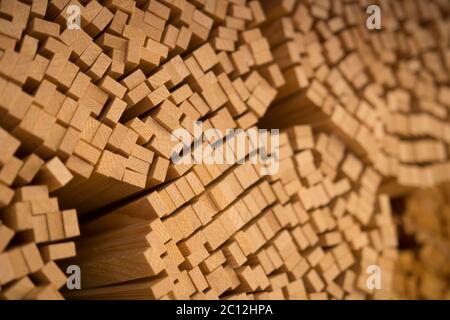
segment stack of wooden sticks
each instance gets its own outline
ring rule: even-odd
[[[406,197],[397,199],[398,203],[396,210],[402,219],[402,230],[400,240],[401,248],[396,266],[394,287],[396,296],[402,299],[450,299],[450,284],[448,280],[450,273],[449,265],[450,239],[450,193],[449,184],[445,183],[439,186],[415,191]]]
[[[382,177],[348,151],[338,138],[322,133],[316,138],[309,126],[300,126],[280,135],[280,171],[274,175],[261,177],[258,165],[249,163],[227,166],[215,176],[201,174],[213,171],[208,165],[195,165],[192,172],[106,214],[85,224],[77,258],[66,263],[76,263],[83,270],[82,285],[85,290],[68,292],[70,298],[167,298],[172,299],[243,298],[307,298],[311,299],[389,297],[396,251],[396,232],[391,216],[388,197],[376,194]],[[367,267],[378,263],[384,271],[381,292],[367,287]]]
[[[59,264],[63,267],[73,264],[81,267],[82,290],[63,292],[68,298],[156,298],[357,299],[390,297],[397,243],[396,231],[388,200],[406,187],[430,186],[450,179],[448,110],[450,106],[448,7],[445,1],[379,1],[383,12],[382,31],[367,30],[366,1],[216,0],[13,0],[0,3],[0,265],[1,298],[57,298],[66,278],[53,261],[73,257]],[[182,129],[195,139],[197,121],[202,121],[202,134],[214,128],[234,156],[233,163],[199,163],[193,154],[182,155],[191,160],[176,164],[171,157],[180,151],[180,138],[172,133]],[[253,156],[265,150],[247,140],[244,154],[234,154],[235,145],[224,137],[228,129],[251,129],[282,128],[279,152],[270,156],[280,165],[277,174],[262,175],[268,164]],[[367,285],[367,268],[376,264],[383,272],[381,291]],[[58,241],[79,235],[77,216],[82,218],[81,235],[75,243]]]
[[[4,299],[59,299],[63,298],[58,290],[66,284],[66,275],[60,270],[55,261],[75,256],[75,243],[62,241],[71,238],[76,237],[80,234],[76,210],[60,210],[58,203],[58,199],[50,195],[49,191],[55,190],[66,184],[73,176],[57,156],[45,161],[34,153],[22,158],[14,155],[21,144],[16,138],[0,128],[1,153],[0,188],[1,186],[0,215],[0,282],[1,286],[0,297]]]
[[[401,184],[415,187],[430,186],[449,180],[450,164],[449,160],[450,127],[448,120],[450,105],[449,71],[450,63],[448,52],[449,38],[447,17],[450,9],[444,1],[379,1],[383,18],[382,30],[374,31],[368,30],[366,23],[367,16],[362,3],[344,3],[340,1],[306,1],[298,3],[280,0],[268,2],[283,9],[283,18],[264,26],[271,35],[277,30],[276,36],[268,38],[286,81],[285,85],[280,88],[277,101],[262,120],[262,125],[269,127],[285,127],[301,123],[308,124],[338,134],[356,153],[370,162],[384,177],[391,177]]]

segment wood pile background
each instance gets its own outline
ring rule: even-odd
[[[447,224],[438,224],[448,211],[448,188],[416,191],[450,181],[450,77],[450,7],[447,0],[376,1],[381,8],[382,30],[368,30],[366,25],[368,1],[342,0],[91,0],[1,0],[0,5],[0,299],[204,299],[332,299],[441,298],[448,297],[447,245],[441,248],[441,238],[448,240]],[[231,164],[196,163],[192,153],[190,164],[173,163],[170,158],[178,142],[171,133],[182,128],[195,137],[195,121],[202,121],[204,131],[213,128],[225,135],[227,129],[280,128],[279,171],[271,175],[260,174],[268,164],[250,161],[257,150],[249,140],[242,165],[237,152]],[[67,265],[80,265],[82,290],[65,290]],[[423,246],[418,250],[398,250],[398,230],[414,234]],[[375,264],[382,270],[381,289],[368,289],[366,268]],[[390,201],[394,197],[409,205],[393,216]],[[80,9],[80,28],[73,27],[73,8]],[[441,259],[430,273],[426,260]],[[422,235],[437,227],[442,237]],[[414,293],[404,294],[405,288],[414,288]],[[434,203],[424,191],[438,198]]]
[[[448,183],[435,187],[416,191],[404,199],[396,199],[396,210],[400,214],[402,225],[400,244],[401,249],[396,267],[394,289],[398,298],[405,299],[450,299],[450,219],[450,187]]]

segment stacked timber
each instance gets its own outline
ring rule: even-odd
[[[401,299],[450,299],[450,267],[450,187],[448,183],[432,188],[415,191],[403,198],[396,199],[397,204],[396,212],[402,220],[402,230],[400,240],[399,258],[397,262],[394,280],[395,295]]]
[[[118,298],[143,299],[372,299],[390,297],[397,247],[396,232],[388,197],[410,188],[431,186],[450,179],[448,111],[450,107],[449,7],[445,0],[379,1],[382,12],[382,30],[367,30],[367,1],[345,0],[9,0],[0,2],[0,298],[60,298],[65,276],[58,267],[77,265],[81,271],[82,290],[66,290],[63,295],[70,298],[114,299]],[[278,146],[267,140],[260,145],[244,134],[243,140],[229,138],[231,129],[252,131],[260,128],[282,128]],[[380,270],[381,289],[369,284],[370,270]],[[82,218],[80,238],[74,243],[61,241],[79,235],[77,214]],[[225,153],[231,161],[213,161]],[[216,153],[211,143],[223,147]]]
[[[281,81],[269,45],[258,26],[266,19],[259,1],[211,1],[118,1],[50,0],[23,1],[11,0],[0,3],[0,110],[1,140],[4,151],[0,167],[7,182],[1,184],[1,205],[7,213],[18,205],[28,206],[28,200],[14,195],[22,192],[19,187],[36,187],[43,207],[35,218],[37,225],[27,233],[26,241],[37,243],[63,239],[61,217],[53,214],[70,212],[73,224],[74,207],[80,215],[122,206],[147,193],[167,188],[166,195],[179,196],[176,208],[192,196],[192,187],[197,194],[206,181],[219,178],[225,166],[210,166],[197,175],[193,173],[193,165],[171,163],[172,154],[179,141],[172,133],[180,128],[194,135],[195,120],[202,120],[204,129],[252,128],[274,99]],[[3,291],[8,289],[11,281],[23,279],[25,269],[10,263],[6,255],[1,264],[2,270],[17,270],[17,275],[6,274],[1,283]],[[9,223],[2,222],[2,252],[17,241]],[[157,216],[169,215],[176,209],[157,207]],[[27,298],[23,289],[20,295],[4,295],[13,298]],[[59,258],[75,255],[72,243],[70,250]],[[28,221],[20,234],[34,226]],[[49,261],[57,259],[50,255]]]
[[[79,255],[67,263],[76,263],[83,271],[82,290],[68,292],[69,298],[108,299],[130,298],[137,299],[343,299],[390,298],[397,242],[396,230],[392,219],[388,197],[377,193],[382,178],[373,168],[366,166],[335,136],[319,132],[315,137],[310,126],[298,126],[280,135],[279,172],[273,175],[261,175],[260,165],[249,162],[225,166],[197,164],[183,176],[84,224],[82,229],[83,237],[78,243]],[[381,291],[368,286],[368,266],[377,265],[382,270]]]
[[[170,133],[179,128],[192,130],[193,122],[201,118],[211,126],[233,128],[238,124],[244,128],[254,125],[277,94],[273,87],[260,73],[270,66],[273,58],[267,42],[258,28],[245,29],[247,22],[257,24],[264,18],[257,2],[245,6],[233,5],[228,12],[226,2],[200,10],[187,1],[164,3],[149,0],[144,4],[131,1],[88,2],[84,5],[75,1],[50,1],[44,17],[34,17],[26,27],[20,53],[16,52],[13,46],[6,48],[1,62],[13,71],[4,70],[3,84],[11,98],[19,91],[16,104],[26,102],[17,116],[13,100],[4,109],[7,115],[6,126],[27,143],[27,151],[35,151],[45,158],[57,155],[74,175],[74,179],[55,193],[64,208],[77,207],[80,214],[88,213],[180,175],[179,169],[170,165],[171,151],[176,143]],[[66,28],[67,12],[72,5],[81,9],[81,29]],[[16,80],[16,69],[24,70]],[[206,41],[210,33],[213,39],[210,43]],[[37,121],[42,125],[37,128],[32,127]]]
[[[78,217],[75,209],[65,210],[60,209],[57,198],[50,195],[50,191],[60,188],[73,178],[70,172],[59,159],[55,157],[46,162],[33,152],[23,157],[16,154],[21,147],[21,142],[11,134],[0,128],[0,190],[0,299],[64,299],[59,290],[66,285],[66,275],[65,270],[61,270],[56,263],[60,260],[75,256],[76,250],[74,241],[65,241],[79,235]]]
[[[274,56],[286,81],[280,88],[275,102],[260,124],[266,127],[286,127],[298,124],[309,124],[337,134],[351,147],[354,152],[373,165],[384,177],[392,179],[388,192],[399,192],[399,185],[415,187],[430,186],[449,180],[450,169],[449,154],[450,132],[449,116],[450,102],[449,80],[450,74],[448,18],[449,6],[443,1],[377,1],[382,19],[379,30],[368,30],[369,16],[366,12],[368,1],[291,1],[280,0],[263,2],[268,21],[262,28],[270,43]]]

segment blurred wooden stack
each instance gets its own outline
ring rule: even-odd
[[[430,186],[450,179],[449,145],[450,137],[449,111],[450,107],[450,68],[448,15],[450,8],[446,1],[379,1],[381,13],[381,30],[369,30],[366,24],[369,14],[365,14],[368,1],[280,1],[264,1],[268,22],[262,28],[270,43],[274,56],[286,81],[285,85],[281,86],[276,101],[261,121],[262,127],[281,128],[299,124],[309,124],[339,135],[355,153],[374,165],[375,169],[387,178],[395,178],[388,192],[395,192],[398,184],[415,187]]]
[[[402,299],[450,299],[450,195],[450,185],[446,183],[437,187],[415,191],[403,199],[405,205],[396,209],[401,216],[402,236],[400,240],[402,247],[399,253],[399,257],[396,267],[394,287],[396,296]]]
[[[83,216],[82,236],[77,242],[78,256],[62,264],[80,264],[84,290],[67,292],[72,298],[389,298],[397,240],[387,198],[380,190],[395,194],[403,187],[429,186],[450,179],[448,111],[449,107],[449,8],[445,1],[382,1],[382,32],[367,30],[366,1],[216,0],[9,0],[0,2],[0,219],[0,252],[36,242],[46,262],[75,255],[72,247],[64,247],[64,253],[53,255],[50,242],[78,235],[75,212]],[[281,135],[280,170],[275,176],[261,174],[267,167],[259,161],[239,165],[241,158],[252,160],[259,147],[247,140],[245,154],[233,154],[233,162],[224,164],[198,163],[197,154],[183,154],[180,142],[189,145],[177,133],[184,129],[192,140],[214,128],[220,137],[208,136],[208,140],[223,140],[228,129],[254,129],[258,128],[286,128]],[[46,297],[48,280],[34,277],[35,269],[21,268],[1,253],[6,266],[13,264],[12,273],[4,276],[1,293],[5,298]],[[365,284],[367,266],[375,264],[383,270],[382,290],[372,291]],[[19,209],[31,211],[32,222],[18,228],[10,216]],[[188,162],[175,164],[171,159],[178,153]],[[28,288],[37,287],[32,295],[20,288]],[[53,298],[62,284],[52,286]],[[238,150],[226,142],[225,150]]]

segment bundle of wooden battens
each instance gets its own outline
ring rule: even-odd
[[[337,137],[321,133],[315,138],[310,126],[299,126],[281,134],[280,169],[276,175],[260,176],[258,166],[250,163],[227,166],[216,176],[202,174],[212,171],[210,166],[198,164],[186,175],[83,225],[83,238],[78,243],[79,255],[66,263],[76,263],[83,271],[82,284],[83,290],[68,292],[70,298],[198,299],[237,298],[276,299],[389,298],[396,252],[396,231],[391,216],[388,196],[376,194],[382,177],[351,153]],[[367,267],[376,264],[383,270],[382,291],[367,287]]]
[[[262,121],[262,125],[282,127],[302,123],[309,124],[338,134],[359,155],[371,163],[383,176],[395,178],[394,183],[416,187],[431,186],[449,179],[450,167],[449,160],[450,126],[448,119],[450,104],[449,72],[450,68],[448,15],[449,8],[445,1],[378,1],[383,18],[382,30],[369,30],[366,24],[367,15],[365,9],[368,5],[367,1],[352,2],[334,1],[281,1],[269,1],[275,7],[280,8],[279,12],[273,9],[273,15],[281,18],[264,27],[274,37],[268,37],[272,50],[286,80],[286,85],[280,88],[277,100]],[[396,192],[394,184],[388,192]]]
[[[64,185],[71,179],[72,175],[59,158],[55,157],[45,161],[33,152],[23,158],[15,154],[21,144],[16,138],[0,128],[1,155],[0,186],[0,267],[0,299],[62,299],[59,289],[66,284],[66,275],[55,262],[75,255],[75,243],[71,241],[62,241],[80,235],[76,210],[60,210],[57,197],[50,196],[49,192],[57,189]]]
[[[64,212],[76,207],[78,214],[86,214],[175,179],[178,186],[188,192],[192,186],[201,184],[191,165],[174,165],[169,159],[176,141],[171,141],[171,132],[178,127],[192,132],[194,120],[202,119],[205,128],[248,128],[254,126],[276,96],[275,86],[270,83],[271,75],[278,71],[267,41],[255,26],[264,21],[263,9],[258,1],[229,3],[225,1],[215,1],[208,4],[191,3],[186,1],[75,1],[63,0],[37,1],[3,1],[0,6],[0,74],[1,110],[2,173],[8,180],[1,180],[2,270],[8,271],[0,281],[3,298],[49,298],[41,294],[27,294],[34,285],[41,285],[40,279],[34,279],[35,267],[29,270],[31,280],[24,280],[25,268],[9,255],[18,246],[30,243],[38,244],[60,239],[61,220],[58,215],[32,217],[32,224],[27,219],[27,238],[22,237],[23,229],[14,230],[14,224],[8,217],[10,211],[27,199],[20,198],[21,187],[37,188],[42,199],[30,199],[38,203],[51,205],[40,210],[40,214],[59,212],[58,201]],[[78,28],[68,28],[73,8],[80,10]],[[211,166],[199,178],[221,175],[223,167]],[[56,281],[42,281],[57,291],[63,284],[62,277],[55,273]],[[31,215],[25,207],[17,215]],[[45,185],[52,196],[43,197]],[[71,250],[65,257],[76,254]]]
[[[1,174],[0,250],[14,275],[0,280],[2,298],[17,298],[57,296],[63,278],[42,280],[31,267],[25,274],[9,253],[26,244],[55,241],[76,235],[74,208],[89,220],[82,227],[83,235],[77,242],[78,256],[66,263],[81,265],[84,290],[66,293],[68,297],[113,298],[373,298],[389,296],[396,239],[387,198],[378,191],[382,182],[394,178],[382,187],[383,192],[396,193],[400,185],[427,186],[449,179],[448,146],[450,131],[448,123],[449,93],[448,8],[443,1],[380,1],[383,12],[383,32],[366,30],[366,1],[222,0],[111,0],[99,1],[55,0],[11,1],[0,3],[0,106]],[[259,164],[174,164],[169,160],[176,142],[170,133],[181,127],[193,134],[195,120],[202,120],[204,129],[291,128],[283,133],[279,175],[259,176]],[[8,215],[24,202],[31,202],[32,223],[25,229],[15,229]],[[365,283],[367,265],[377,264],[383,268],[383,291],[372,291]],[[38,248],[46,262],[76,254],[71,248],[49,259],[42,244]],[[68,28],[71,12],[73,5],[80,10],[80,27]],[[70,211],[70,233],[59,233],[66,214]],[[23,197],[23,187],[39,191],[40,199]],[[33,214],[33,202],[46,208]]]

